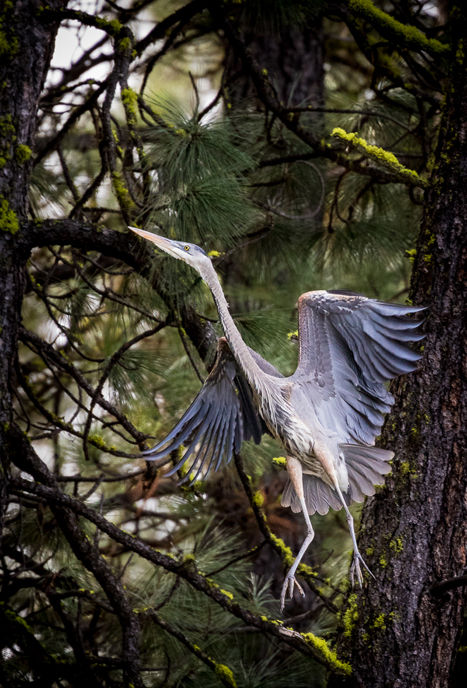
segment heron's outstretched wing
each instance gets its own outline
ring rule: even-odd
[[[342,442],[372,445],[393,402],[393,398],[385,388],[384,383],[400,374],[413,371],[420,356],[409,348],[408,343],[421,340],[424,335],[415,332],[421,321],[410,320],[405,316],[425,309],[384,303],[351,293],[316,291],[303,294],[299,300],[299,342],[300,350],[298,367],[291,379],[297,383],[313,406],[315,413],[322,424],[337,431]]]
[[[256,409],[250,387],[238,368],[225,338],[220,338],[215,364],[197,396],[185,413],[169,434],[153,448],[142,453],[146,460],[160,460],[162,466],[169,461],[171,452],[178,449],[183,445],[184,449],[183,455],[167,474],[171,475],[186,465],[186,474],[182,481],[194,481],[200,476],[204,477],[211,469],[217,470],[222,463],[229,463],[233,452],[238,452],[243,441],[252,439],[258,444],[266,428]],[[271,372],[275,369],[251,349],[259,365],[271,366]]]

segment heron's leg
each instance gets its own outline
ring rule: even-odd
[[[294,587],[296,584],[303,597],[305,593],[302,588],[295,578],[296,571],[306,551],[314,537],[314,531],[308,513],[304,496],[303,481],[303,473],[300,461],[294,457],[287,457],[287,469],[289,476],[301,505],[302,510],[307,527],[307,534],[303,542],[299,552],[285,578],[281,593],[281,612],[284,610],[285,600],[288,591],[290,599],[292,598]]]
[[[344,508],[353,545],[354,554],[350,571],[351,583],[353,587],[355,574],[356,574],[359,585],[362,588],[363,578],[360,565],[360,562],[373,578],[374,577],[359,551],[357,544],[354,526],[354,520],[351,514],[344,497],[336,481],[335,486],[334,486],[336,490]]]

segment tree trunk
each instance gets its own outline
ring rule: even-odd
[[[428,306],[423,354],[418,372],[400,380],[395,390],[396,406],[384,429],[383,444],[395,451],[392,474],[384,487],[364,508],[359,543],[376,580],[367,579],[364,589],[349,596],[340,641],[340,651],[350,657],[354,676],[344,685],[401,688],[445,688],[449,686],[462,624],[465,595],[465,580],[452,580],[465,575],[466,561],[465,540],[467,516],[466,505],[467,470],[465,462],[466,398],[462,394],[465,330],[465,185],[467,173],[467,102],[465,60],[461,36],[452,36],[453,44],[457,49],[447,87],[434,168],[418,242],[410,296],[414,303]],[[462,25],[461,17],[466,11],[459,2],[453,4],[451,15],[453,30]]]
[[[312,25],[286,25],[275,31],[272,27],[265,27],[261,30],[255,26],[253,31],[244,30],[243,39],[250,53],[258,64],[267,71],[271,78],[280,101],[289,107],[310,105],[323,107],[324,103],[324,42],[321,17],[317,16]],[[231,54],[227,54],[226,67],[228,90],[228,97],[234,107],[244,105],[256,98],[256,90],[244,65]],[[318,117],[318,123],[321,124],[322,118],[321,113]]]
[[[0,11],[1,40],[0,53],[0,301],[0,415],[0,457],[2,461],[2,471],[8,471],[6,455],[6,436],[12,419],[12,384],[14,360],[17,348],[17,332],[20,316],[24,282],[23,268],[26,257],[19,252],[17,237],[22,223],[27,220],[28,202],[28,186],[32,163],[31,155],[36,129],[36,116],[40,94],[53,51],[58,23],[45,20],[41,14],[40,3],[34,0],[16,0],[16,2],[3,2]],[[63,1],[56,0],[48,4],[51,9],[57,9],[65,5]],[[0,519],[4,509],[0,506]]]
[[[31,147],[35,138],[39,98],[52,56],[58,22],[45,19],[36,0],[17,0],[16,3],[6,1],[0,11],[4,42],[2,50],[6,50],[7,38],[9,55],[3,57],[0,69],[0,101],[2,114],[0,122],[0,149],[2,160],[0,179],[0,310],[0,451],[2,471],[0,513],[0,536],[7,502],[6,488],[10,472],[9,456],[36,479],[52,486],[56,484],[47,469],[35,455],[18,429],[12,425],[13,387],[14,369],[24,285],[24,266],[28,256],[21,233],[27,231],[28,187],[31,168]],[[101,585],[113,607],[122,626],[122,662],[125,685],[139,687],[143,685],[139,671],[139,623],[124,592],[124,588],[81,529],[77,517],[65,508],[52,506],[57,522],[77,557],[94,575]],[[43,685],[51,685],[53,681],[51,661],[31,634],[18,634],[16,616],[3,613],[1,648],[14,638],[21,650],[31,654],[32,677]],[[94,679],[87,661],[83,661],[81,669],[89,684],[93,685]],[[67,5],[64,0],[48,3],[47,9],[56,10]]]

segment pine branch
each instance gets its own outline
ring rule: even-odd
[[[34,165],[38,165],[49,153],[56,149],[58,145],[62,142],[66,135],[83,114],[92,109],[97,103],[99,98],[105,91],[108,84],[109,78],[103,81],[81,105],[75,108],[59,130],[52,138],[45,142],[34,158]]]
[[[28,658],[35,682],[39,681],[41,685],[53,685],[58,676],[71,680],[76,671],[76,663],[70,660],[66,661],[62,657],[56,658],[50,654],[37,638],[27,622],[3,601],[0,604],[0,643],[2,647],[17,645]]]
[[[126,416],[119,412],[117,408],[101,395],[100,392],[93,389],[86,379],[75,366],[57,352],[55,348],[32,332],[29,331],[24,328],[20,328],[19,337],[26,345],[32,346],[37,353],[46,361],[54,365],[75,380],[78,387],[85,391],[88,396],[95,399],[95,403],[97,403],[105,410],[115,417],[122,426],[135,440],[141,448],[145,440],[145,436],[133,426]]]
[[[46,7],[41,9],[42,17],[49,19],[57,20],[61,21],[65,19],[76,21],[87,26],[90,26],[105,32],[110,36],[115,38],[119,36],[122,29],[122,25],[117,19],[111,20],[95,16],[84,11],[71,9],[64,7],[58,10],[53,10]]]
[[[347,7],[349,12],[354,15],[367,21],[383,36],[399,47],[410,49],[420,52],[426,52],[437,58],[450,52],[449,45],[432,38],[428,38],[424,32],[414,26],[404,24],[374,5],[371,0],[345,0],[343,4]]]
[[[187,22],[204,9],[210,4],[210,0],[193,0],[177,10],[156,25],[144,38],[137,42],[135,48],[138,54],[141,54],[149,45],[153,44],[158,40],[164,37],[172,28],[174,24],[179,23],[181,28],[187,24]]]
[[[324,640],[309,633],[303,634],[284,627],[280,621],[269,619],[263,616],[259,617],[238,604],[230,593],[223,591],[197,569],[192,558],[181,562],[150,547],[140,540],[122,531],[97,512],[76,499],[64,494],[57,485],[44,463],[39,459],[25,436],[14,428],[10,428],[8,433],[11,443],[16,446],[15,463],[20,469],[32,475],[36,482],[19,479],[12,479],[8,482],[14,494],[30,493],[46,498],[57,516],[67,515],[64,523],[60,522],[71,545],[75,548],[74,538],[82,537],[70,523],[70,511],[87,519],[114,540],[145,559],[183,578],[193,587],[207,596],[224,609],[243,621],[284,642],[305,655],[313,656],[317,661],[336,673],[349,674],[350,667],[337,659]],[[88,567],[92,564],[94,573],[103,587],[121,620],[127,615],[127,606],[123,607],[123,601],[106,577],[107,570],[101,571],[96,563],[96,553],[88,551],[86,546],[79,540],[74,554]]]
[[[173,310],[172,297],[165,289],[160,275],[151,268],[154,255],[148,242],[138,239],[132,234],[119,232],[106,228],[97,229],[91,225],[71,219],[64,219],[25,223],[18,239],[21,251],[27,255],[35,247],[56,245],[63,246],[71,245],[75,248],[86,251],[97,251],[105,256],[117,259],[131,267],[141,276],[150,279],[153,288],[167,304],[169,311]],[[211,323],[198,315],[193,308],[179,298],[177,303],[181,324],[195,346],[201,358],[210,364],[214,359],[217,343],[217,335]]]
[[[84,567],[92,573],[101,586],[118,618],[122,633],[122,653],[124,678],[129,683],[133,683],[136,688],[145,688],[139,673],[140,660],[138,647],[140,628],[137,616],[132,610],[122,584],[100,554],[94,543],[85,535],[76,516],[77,510],[69,508],[70,502],[51,498],[48,503],[57,520],[59,526],[67,540],[74,554]],[[7,434],[12,456],[18,451],[18,465],[35,478],[49,495],[63,495],[54,477],[36,454],[26,437],[14,427],[10,427]]]
[[[22,388],[33,405],[36,409],[47,421],[52,426],[83,440],[83,434],[76,430],[72,423],[64,420],[48,410],[38,399],[28,381],[24,376],[19,368],[17,368],[18,379]],[[91,445],[98,449],[114,456],[134,458],[134,455],[123,452],[113,447],[107,446],[100,436],[88,435],[86,438],[86,443]],[[77,404],[78,409],[85,410],[83,405],[74,400]],[[92,416],[97,419],[97,416]]]
[[[367,162],[362,163],[347,156],[328,143],[317,137],[309,130],[302,126],[296,113],[282,105],[278,99],[266,69],[262,69],[251,55],[244,42],[230,21],[224,17],[219,17],[233,50],[242,61],[249,74],[257,92],[259,98],[267,109],[271,111],[281,122],[286,128],[296,135],[299,140],[306,144],[319,155],[332,161],[356,173],[371,177],[380,183],[403,183],[412,186],[421,186],[420,180],[413,178],[405,177],[395,172],[388,172]]]
[[[217,662],[200,648],[197,644],[193,644],[185,635],[171,625],[153,610],[149,610],[143,609],[140,615],[149,617],[154,623],[179,641],[188,651],[199,659],[215,673],[222,684],[228,688],[237,688],[237,684],[232,671],[227,665]]]
[[[103,372],[95,389],[92,394],[87,417],[83,434],[83,449],[86,458],[89,458],[87,448],[87,444],[92,422],[92,412],[95,405],[102,396],[102,392],[104,385],[110,374],[113,367],[118,364],[125,352],[129,350],[132,346],[147,337],[154,335],[164,328],[168,324],[165,322],[157,325],[153,328],[137,335],[130,340],[125,342],[110,358]]]
[[[422,89],[416,78],[407,78],[402,73],[395,58],[387,55],[380,43],[371,38],[360,20],[350,13],[346,13],[345,20],[348,27],[355,41],[362,53],[374,68],[372,79],[373,88],[378,78],[385,77],[390,81],[392,88],[399,88],[416,97],[428,102],[434,106],[439,108],[439,98],[433,90],[433,88],[427,89]],[[405,56],[406,64],[410,60]]]

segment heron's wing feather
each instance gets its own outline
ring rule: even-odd
[[[189,480],[194,481],[200,476],[205,477],[209,470],[217,470],[222,463],[228,463],[231,459],[233,451],[238,452],[243,441],[252,439],[258,444],[266,428],[255,406],[250,387],[238,368],[226,340],[222,337],[219,342],[215,364],[195,399],[182,417],[168,435],[155,446],[142,454],[148,461],[157,460],[162,466],[169,461],[171,453],[183,446],[183,454],[180,459],[169,471],[169,476],[185,465],[186,469],[184,481]]]
[[[421,340],[424,335],[415,331],[421,322],[408,319],[407,315],[419,312],[422,308],[383,303],[376,300],[353,294],[321,291],[304,293],[299,300],[299,340],[300,350],[298,367],[292,378],[305,392],[322,424],[337,431],[342,441],[372,444],[379,433],[385,415],[390,409],[393,399],[383,384],[397,375],[413,371],[420,356],[409,348],[408,343]]]

